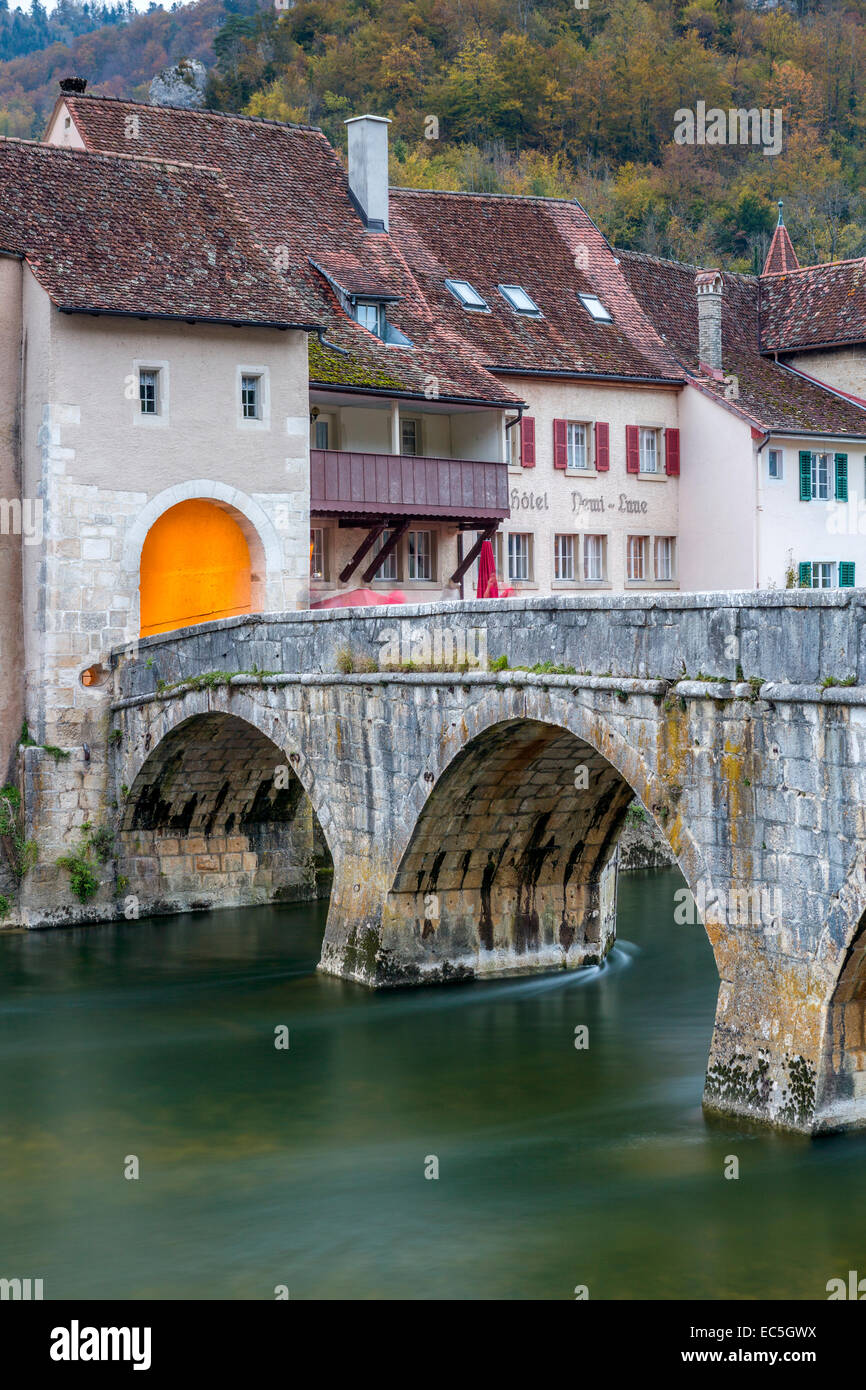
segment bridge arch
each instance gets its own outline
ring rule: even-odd
[[[383,917],[382,945],[392,957],[410,952],[422,977],[437,970],[437,960],[462,961],[470,973],[497,974],[555,966],[572,967],[602,958],[613,940],[616,906],[615,849],[629,803],[636,793],[670,844],[689,888],[699,901],[714,902],[706,864],[678,805],[682,793],[652,761],[657,746],[639,748],[625,741],[604,717],[555,691],[535,687],[491,690],[441,737],[410,796],[415,814],[402,817],[405,828]]]
[[[284,563],[280,538],[269,516],[256,501],[236,488],[214,480],[196,479],[166,489],[151,499],[131,523],[125,536],[122,561],[131,595],[135,596],[139,611],[131,613],[131,624],[144,635],[161,629],[150,620],[148,594],[140,593],[143,579],[146,589],[153,588],[144,572],[148,558],[148,547],[152,547],[159,530],[180,508],[190,512],[197,504],[200,515],[183,519],[190,528],[206,525],[210,516],[214,525],[227,533],[214,538],[214,547],[222,553],[234,527],[248,553],[248,572],[247,594],[240,603],[231,600],[224,576],[219,576],[221,593],[229,601],[220,603],[218,595],[213,613],[215,618],[227,616],[231,611],[242,612],[280,611],[284,605]],[[187,625],[208,620],[191,611],[183,621]],[[190,537],[195,549],[200,548],[191,528]]]
[[[143,758],[126,794],[119,835],[118,869],[157,911],[310,899],[328,895],[333,865],[327,840],[296,769],[298,763],[255,724],[228,710],[201,709],[174,720]]]

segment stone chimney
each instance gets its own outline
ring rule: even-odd
[[[723,281],[721,273],[717,270],[700,271],[695,277],[698,313],[698,329],[699,359],[702,364],[716,372],[722,372],[722,309]]]
[[[348,128],[348,178],[350,192],[368,228],[374,231],[389,231],[388,138],[389,119],[367,114],[346,120]]]
[[[87,78],[76,76],[69,76],[59,80],[59,85],[62,92],[74,94],[82,94],[86,91],[87,83]]]

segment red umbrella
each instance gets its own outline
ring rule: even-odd
[[[484,539],[479,556],[477,598],[499,598],[499,590],[497,581],[493,548],[490,539]]]
[[[405,594],[400,591],[392,591],[386,594],[367,588],[360,588],[352,591],[343,591],[331,597],[311,604],[312,609],[330,608],[350,606],[367,606],[389,604],[406,603]]]

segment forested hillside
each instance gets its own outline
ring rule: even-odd
[[[200,58],[211,70],[207,99],[211,107],[322,125],[337,146],[345,143],[345,116],[368,110],[392,116],[392,179],[409,185],[578,196],[615,243],[681,259],[748,270],[760,263],[782,198],[789,228],[803,262],[866,254],[866,0],[588,0],[584,9],[571,0],[303,0],[281,15],[265,0],[215,0],[129,17],[117,0],[100,26],[0,63],[0,133],[38,136],[56,93],[57,78],[74,72],[88,77],[91,91],[145,98],[154,73],[183,56]],[[764,108],[783,112],[781,153],[767,156],[759,146],[676,144],[675,111],[700,103],[709,108]],[[101,9],[64,0],[56,24],[90,23]],[[0,0],[0,37],[8,33],[6,0]],[[31,0],[31,19],[41,8]]]
[[[287,14],[229,18],[216,41],[218,64],[210,85],[210,104],[280,119],[299,119],[321,124],[336,143],[344,141],[343,118],[368,109],[392,116],[393,180],[411,185],[577,195],[617,244],[700,262],[716,259],[731,268],[750,269],[762,256],[782,197],[788,224],[803,261],[851,256],[866,252],[863,188],[866,171],[866,2],[856,0],[759,5],[741,0],[590,0],[584,10],[569,0],[299,0]],[[700,101],[709,108],[754,107],[783,111],[782,153],[767,157],[759,147],[676,145],[673,113]]]
[[[109,16],[96,27],[86,27],[102,7],[65,1],[48,19],[54,27],[44,29],[45,12],[37,0],[23,17],[18,9],[6,9],[9,0],[0,0],[0,41],[8,29],[11,43],[30,44],[19,55],[0,62],[0,134],[39,138],[56,96],[58,79],[71,74],[87,76],[90,90],[110,95],[147,99],[149,83],[157,72],[183,57],[198,58],[210,67],[214,62],[213,41],[219,28],[229,16],[256,12],[258,0],[201,0],[196,4],[162,8],[152,4],[148,13],[128,15],[123,0],[107,7]],[[40,43],[47,34],[48,44]]]

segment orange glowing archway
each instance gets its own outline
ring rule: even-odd
[[[142,548],[140,564],[140,636],[252,612],[252,574],[249,548],[243,531],[228,511],[208,500],[196,499],[179,503],[162,514],[148,532]]]

